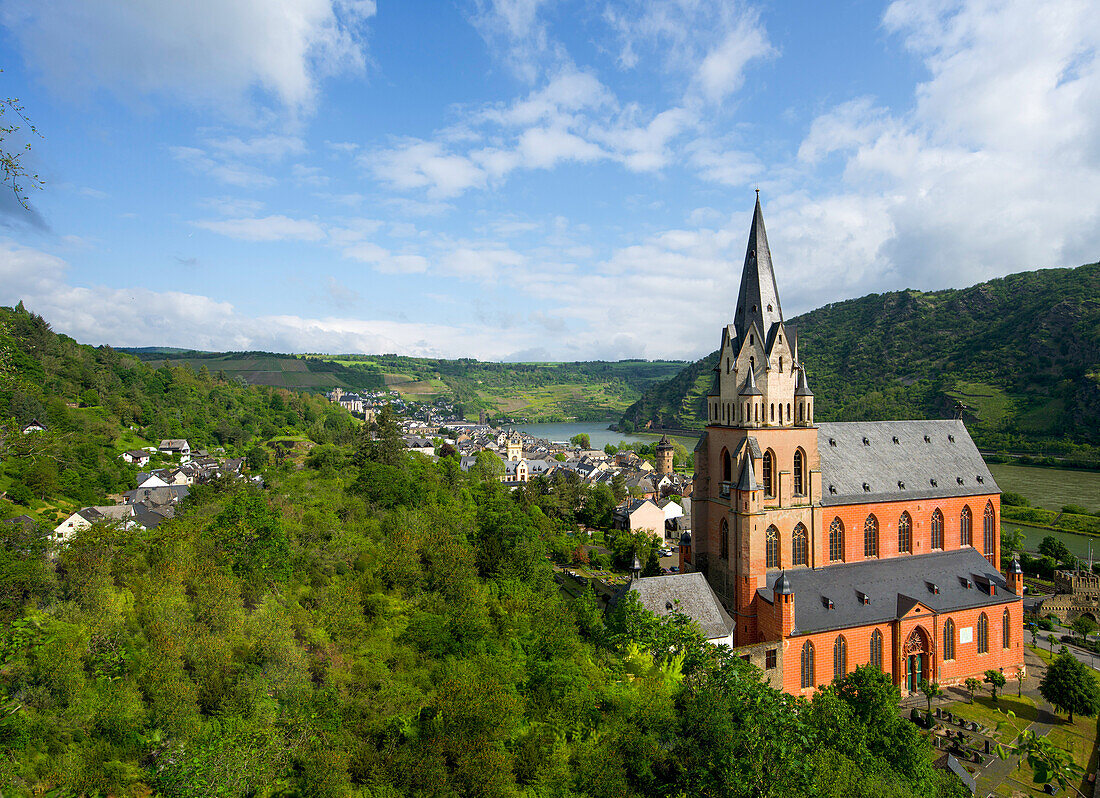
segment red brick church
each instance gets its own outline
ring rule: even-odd
[[[695,451],[693,537],[682,542],[683,568],[702,572],[735,623],[734,647],[776,641],[767,659],[782,671],[769,675],[789,693],[806,693],[865,662],[882,668],[904,692],[914,692],[922,679],[951,685],[996,668],[1012,679],[1022,665],[1022,575],[1016,565],[1007,576],[1000,573],[1000,491],[961,420],[814,423],[814,401],[795,333],[784,325],[760,203],[757,198],[733,321],[724,328],[713,387],[708,395],[708,425]]]

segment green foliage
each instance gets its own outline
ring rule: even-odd
[[[1090,634],[1097,630],[1097,624],[1091,617],[1081,615],[1071,623],[1070,629],[1076,633],[1084,640]]]
[[[1010,491],[1004,491],[1001,495],[1001,501],[1002,507],[1007,506],[1011,506],[1026,507],[1030,506],[1030,500],[1018,493]]]
[[[1076,558],[1068,549],[1063,542],[1051,536],[1046,536],[1040,543],[1038,549],[1040,554],[1049,557],[1059,564],[1070,565],[1076,563]]]
[[[590,436],[586,433],[580,433],[570,438],[570,442],[581,449],[586,450],[591,448]]]
[[[1040,684],[1040,694],[1057,709],[1067,712],[1071,723],[1074,713],[1088,717],[1095,716],[1100,709],[1100,686],[1090,668],[1076,659],[1063,647],[1048,667]]]
[[[1065,455],[1085,463],[1100,461],[1100,383],[1094,373],[1100,357],[1100,263],[1069,269],[1048,269],[1011,275],[964,289],[928,292],[909,290],[833,303],[788,321],[798,329],[799,357],[808,366],[818,420],[868,420],[945,417],[959,408],[978,444],[991,449]],[[652,387],[624,413],[619,426],[643,427],[648,421],[663,427],[702,428],[706,418],[705,394],[709,389],[717,352],[685,367],[679,374]]]
[[[1006,683],[1006,677],[999,670],[993,669],[988,669],[984,675],[984,680],[990,687],[993,701],[996,702],[998,699],[998,690],[1003,689]]]
[[[982,688],[982,682],[975,677],[969,677],[965,680],[964,685],[969,694],[970,699],[970,703],[973,703],[974,693]]]

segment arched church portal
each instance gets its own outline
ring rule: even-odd
[[[906,639],[903,647],[902,656],[905,679],[904,687],[908,693],[914,693],[918,691],[921,682],[935,680],[931,674],[932,662],[932,649],[929,635],[923,628],[918,626],[909,635]]]

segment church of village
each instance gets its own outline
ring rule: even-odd
[[[785,327],[760,203],[757,197],[732,324],[723,328],[714,384],[707,398],[708,423],[696,449],[693,495],[694,534],[681,540],[681,570],[702,573],[722,606],[718,611],[731,622],[733,648],[762,667],[772,683],[793,694],[805,694],[866,662],[884,670],[905,693],[915,692],[922,680],[951,686],[995,668],[1013,679],[1023,664],[1022,574],[1017,562],[1000,574],[1000,491],[961,420],[816,423],[814,398],[795,332]]]

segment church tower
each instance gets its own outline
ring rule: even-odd
[[[723,327],[712,389],[707,397],[707,428],[696,449],[693,500],[694,525],[693,568],[703,572],[736,621],[735,645],[748,645],[764,638],[757,625],[757,589],[771,587],[767,577],[772,571],[821,564],[821,483],[812,391],[798,358],[797,337],[784,323],[758,192],[732,322]]]

